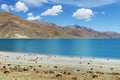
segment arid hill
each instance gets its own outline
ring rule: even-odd
[[[96,31],[92,29],[86,27],[82,27],[78,25],[70,26],[57,26],[56,24],[50,23],[46,23],[38,21],[28,21],[21,18],[15,15],[11,14],[7,12],[0,12],[0,38],[57,38],[61,37],[65,38],[68,37],[88,37],[92,38],[96,37],[107,38],[115,38],[120,37],[120,34],[119,33],[111,32],[102,32]]]
[[[21,18],[12,14],[5,12],[1,12],[0,15],[0,37],[3,38],[35,38],[50,37],[63,37],[68,35],[63,33],[57,28],[58,27],[54,28],[50,25],[41,23],[31,22],[24,20]]]

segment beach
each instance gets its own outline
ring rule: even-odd
[[[86,57],[82,57],[64,56],[46,55],[36,54],[26,53],[10,52],[0,52],[0,80],[120,80],[120,60],[118,59],[100,58]]]

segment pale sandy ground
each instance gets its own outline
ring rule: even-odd
[[[34,54],[17,53],[13,52],[0,52],[0,80],[120,80],[120,60],[100,58],[95,58],[77,57],[73,57],[55,56],[42,55]]]

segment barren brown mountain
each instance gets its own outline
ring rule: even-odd
[[[119,33],[111,32],[99,32],[89,28],[78,26],[80,25],[68,26],[58,26],[54,24],[50,23],[45,23],[38,21],[28,21],[21,18],[15,15],[11,14],[7,12],[0,12],[0,38],[52,38],[65,37],[63,38],[70,37],[107,37],[109,38],[120,37],[120,34]]]
[[[60,37],[67,36],[67,35],[63,33],[62,34],[60,30],[56,28],[52,28],[51,26],[47,24],[41,23],[27,22],[29,21],[24,20],[21,18],[12,14],[5,12],[1,12],[0,15],[0,37],[5,38],[25,38],[23,37],[28,38],[33,38],[48,37]]]

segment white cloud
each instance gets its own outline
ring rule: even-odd
[[[27,16],[33,16],[33,15],[32,11],[31,13],[28,13]]]
[[[27,4],[31,6],[39,6],[43,3],[47,3],[49,1],[45,0],[20,0]]]
[[[1,9],[5,11],[9,11],[9,6],[6,4],[2,4],[1,7]]]
[[[28,16],[27,20],[40,20],[40,16],[34,16],[32,12],[30,13],[28,13],[27,16]]]
[[[57,5],[55,6],[54,6],[50,9],[47,10],[40,15],[42,16],[56,16],[62,12],[63,12],[62,7],[61,5]]]
[[[72,16],[76,18],[77,19],[84,19],[88,21],[92,19],[91,18],[94,14],[92,10],[90,9],[81,8],[81,9],[76,10],[76,12],[74,12]]]
[[[23,3],[23,2],[19,1],[18,2],[17,1],[15,5],[10,5],[10,6],[6,4],[2,4],[1,7],[2,10],[7,11],[11,11],[9,10],[17,12],[23,12],[21,11],[26,12],[27,12],[29,8]]]
[[[82,7],[97,7],[110,4],[120,1],[118,0],[69,0],[69,2],[65,0],[50,0],[55,3],[66,4],[74,5]]]
[[[28,8],[23,2],[19,1],[15,4],[14,9],[12,6],[11,9],[16,11],[17,12],[22,12],[20,11],[27,12],[28,10]]]

